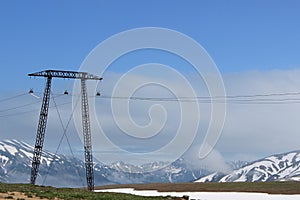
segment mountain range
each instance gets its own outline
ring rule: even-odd
[[[138,166],[133,165],[122,162],[115,162],[110,165],[106,165],[99,163],[94,163],[94,169],[95,185],[117,184],[134,183],[167,182],[190,182],[209,173],[209,171],[202,169],[195,169],[190,167],[184,159],[181,158],[164,168],[157,170],[156,169],[166,164],[161,162],[150,163]],[[85,186],[85,175],[84,162],[77,158],[60,155],[56,155],[48,151],[43,151],[37,179],[37,184],[44,185],[49,185],[59,187],[81,187]],[[5,140],[0,143],[0,182],[17,183],[28,183],[30,179],[32,154],[33,152],[33,147],[21,141],[15,140]]]
[[[160,168],[166,164],[162,162],[149,163],[137,166],[121,162],[116,162],[109,165],[105,165],[101,163],[94,163],[94,169],[95,185],[119,184],[134,183],[172,182],[239,182],[270,181],[300,181],[300,151],[294,151],[292,152],[279,154],[267,157],[250,163],[242,161],[237,161],[229,163],[233,170],[229,173],[225,174],[220,172],[215,172],[204,169],[192,167],[187,161],[181,158],[166,167]],[[84,163],[81,159],[52,153],[48,151],[43,151],[37,179],[37,184],[42,185],[49,185],[57,187],[84,187],[86,184]],[[32,154],[33,152],[33,147],[21,141],[15,140],[5,140],[0,143],[0,182],[13,183],[28,183],[30,179]],[[162,169],[156,170],[158,168]]]

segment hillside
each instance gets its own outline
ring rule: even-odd
[[[258,182],[281,181],[300,181],[300,151],[294,151],[292,152],[279,154],[270,156],[253,162],[239,168],[235,170],[228,174],[224,174],[216,172],[209,175],[203,177],[195,182]]]

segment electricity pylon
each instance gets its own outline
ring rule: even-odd
[[[43,100],[41,109],[40,114],[37,132],[34,151],[32,163],[31,176],[30,184],[35,184],[39,168],[42,151],[44,140],[47,121],[49,104],[50,99],[51,83],[53,77],[57,78],[80,79],[81,81],[82,119],[84,141],[85,163],[87,184],[88,190],[94,190],[94,175],[93,166],[92,147],[91,134],[89,114],[88,97],[87,95],[86,80],[101,80],[103,79],[95,75],[84,72],[65,71],[55,70],[46,70],[44,71],[28,74],[28,76],[38,76],[47,78],[46,86],[44,92]]]

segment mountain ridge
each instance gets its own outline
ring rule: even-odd
[[[203,177],[194,182],[258,182],[281,181],[300,181],[300,150],[296,150],[285,153],[276,154],[251,162],[240,168],[236,169],[231,172],[227,174],[216,172]]]
[[[158,162],[145,164],[138,166],[133,165],[122,162],[116,162],[109,165],[105,165],[101,163],[94,163],[95,185],[127,184],[138,183],[152,183],[156,182],[165,183],[192,182],[257,182],[280,181],[300,181],[300,151],[291,151],[291,152],[272,155],[252,162],[237,161],[229,163],[233,170],[227,174],[191,167],[185,159],[181,158],[164,168],[157,170],[160,166],[164,166],[165,162]],[[84,187],[86,183],[85,178],[85,166],[83,161],[77,158],[60,155],[56,155],[46,150],[42,152],[42,157],[37,180],[37,184],[42,185],[48,185],[58,187]],[[28,183],[30,178],[31,166],[33,147],[24,142],[17,140],[4,140],[0,142],[0,182],[13,183]]]
[[[157,170],[162,165],[163,167],[165,163],[161,162],[150,163],[139,166],[132,165],[121,162],[116,162],[109,165],[105,165],[101,163],[94,163],[95,185],[119,184],[134,183],[169,182],[191,182],[199,177],[210,173],[206,170],[202,169],[191,169],[186,163],[184,159],[181,158],[164,168]],[[37,179],[37,184],[42,185],[49,185],[59,187],[81,187],[85,186],[85,173],[84,162],[78,158],[63,156],[65,155],[56,155],[46,150],[43,150],[42,155],[41,162]],[[28,183],[30,176],[33,147],[19,140],[3,140],[0,144],[0,181],[10,183]]]

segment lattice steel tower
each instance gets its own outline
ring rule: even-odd
[[[92,148],[91,133],[89,116],[88,95],[87,96],[86,80],[101,80],[103,79],[95,75],[84,72],[63,71],[57,70],[47,70],[39,72],[28,74],[28,76],[35,76],[46,77],[47,80],[42,103],[39,120],[36,138],[34,152],[33,156],[31,174],[31,178],[30,183],[35,184],[39,168],[42,151],[47,121],[49,104],[50,100],[51,82],[53,77],[57,78],[80,79],[81,81],[82,117],[82,121],[84,141],[85,163],[86,172],[87,186],[89,190],[94,190],[94,178],[93,165]]]

